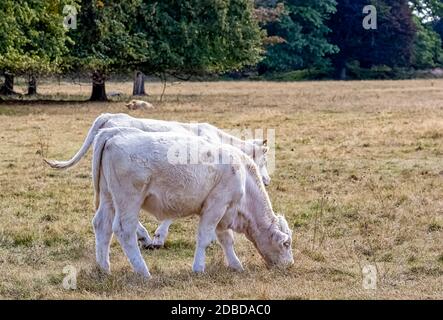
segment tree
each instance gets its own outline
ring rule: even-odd
[[[165,0],[161,1],[147,0],[97,1],[83,0],[78,20],[78,28],[74,34],[73,61],[72,66],[78,66],[93,72],[93,92],[90,100],[106,100],[105,82],[106,75],[114,71],[123,71],[136,70],[148,74],[170,74],[176,76],[214,73],[241,68],[246,65],[256,63],[260,59],[262,35],[252,13],[252,6],[249,0]]]
[[[283,40],[272,43],[267,47],[267,52],[266,57],[259,67],[263,71],[278,72],[317,67],[322,68],[326,66],[328,62],[326,55],[331,54],[337,51],[337,47],[328,42],[327,35],[330,31],[326,24],[331,14],[335,12],[335,1],[331,0],[301,1],[303,0],[283,0],[284,10],[278,19],[269,22],[265,26],[269,37],[276,37]]]
[[[135,74],[133,88],[133,95],[135,96],[139,96],[146,95],[145,86],[145,75],[140,71],[136,71]]]
[[[443,2],[440,0],[409,0],[410,4],[413,10],[422,22],[428,22],[437,20],[443,16]]]
[[[376,1],[364,0],[338,0],[337,10],[329,22],[329,27],[333,30],[330,34],[330,41],[339,47],[340,51],[336,54],[332,56],[333,62],[336,72],[336,76],[342,79],[346,78],[346,72],[347,64],[352,61],[358,61],[363,68],[370,68],[374,66],[383,65],[391,67],[406,67],[410,65],[413,57],[414,43],[416,28],[415,24],[413,20],[412,11],[408,4],[408,0],[380,0]],[[364,6],[372,4],[376,5],[378,18],[378,27],[376,30],[363,28],[362,22],[364,17],[363,10]]]
[[[439,35],[440,39],[443,39],[443,20],[440,18],[432,22],[432,29]],[[442,44],[443,46],[443,43]]]
[[[253,6],[249,0],[168,0],[160,1],[145,0],[146,9],[142,25],[146,27],[144,31],[148,36],[149,50],[148,59],[139,65],[142,70],[147,73],[166,73],[174,75],[198,75],[210,73],[218,73],[240,69],[245,66],[256,64],[260,59],[262,34],[253,15]]]
[[[14,75],[25,75],[29,78],[30,88],[27,93],[35,94],[37,89],[37,76],[44,74],[54,73],[61,70],[62,58],[67,52],[67,45],[69,38],[63,25],[62,7],[66,1],[45,0],[41,1],[33,0],[3,0],[0,4],[0,44],[0,71],[5,77],[5,82],[0,90],[1,94],[13,94],[13,85]]]
[[[413,17],[417,28],[417,35],[414,44],[414,53],[413,66],[418,69],[432,68],[435,67],[443,62],[443,58],[442,41],[438,33],[434,32],[432,28],[432,23],[424,23],[417,17]]]
[[[72,31],[72,36],[74,43],[71,48],[71,59],[68,70],[73,71],[86,71],[91,73],[92,85],[91,101],[107,101],[105,82],[108,74],[113,71],[126,70],[143,59],[147,45],[145,35],[129,28],[143,8],[142,0],[103,1],[97,0],[81,0],[81,6],[77,19],[77,29]]]

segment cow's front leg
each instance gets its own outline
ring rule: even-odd
[[[138,240],[140,243],[142,248],[148,249],[152,249],[154,248],[153,241],[150,236],[146,228],[139,222],[137,228],[137,236]]]
[[[164,246],[166,239],[168,234],[169,228],[173,221],[173,220],[168,219],[170,220],[166,220],[162,221],[158,228],[156,230],[154,234],[154,238],[152,244],[153,248],[160,248]]]
[[[227,229],[223,229],[219,227],[216,230],[218,240],[224,252],[225,256],[225,260],[229,268],[231,268],[237,271],[244,271],[243,267],[234,250],[234,238],[232,230]]]
[[[136,232],[137,224],[136,218],[130,217],[126,214],[121,212],[117,212],[117,213],[112,226],[113,231],[123,248],[123,250],[131,264],[135,272],[147,278],[150,278],[150,274],[146,265],[141,255],[140,249],[137,244]]]
[[[206,248],[210,245],[217,226],[221,219],[225,213],[227,208],[227,204],[223,204],[219,202],[214,201],[204,210],[199,223],[197,239],[193,267],[193,272],[204,272],[205,266]]]

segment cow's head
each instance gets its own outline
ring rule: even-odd
[[[126,104],[126,107],[130,110],[134,110],[135,106],[135,102],[136,101],[132,100],[130,102]]]
[[[267,140],[257,139],[249,140],[247,142],[251,145],[252,151],[250,155],[252,156],[254,161],[257,165],[263,182],[265,186],[269,185],[271,181],[267,168],[267,154],[269,150],[267,144]]]
[[[293,264],[294,262],[292,250],[292,230],[290,230],[286,219],[282,215],[278,215],[275,223],[267,235],[264,233],[255,240],[255,244],[261,255],[269,267],[275,266],[280,267],[287,267]]]

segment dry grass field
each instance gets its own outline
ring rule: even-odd
[[[251,244],[242,236],[236,236],[236,250],[246,269],[243,273],[231,272],[224,267],[221,249],[216,244],[209,247],[206,274],[197,276],[191,272],[197,218],[184,219],[173,224],[165,249],[142,252],[153,276],[152,280],[144,281],[133,275],[119,244],[113,239],[111,250],[112,276],[104,276],[95,268],[94,237],[91,221],[93,217],[93,193],[90,175],[90,155],[72,170],[61,172],[51,170],[42,163],[42,156],[58,159],[68,159],[78,150],[93,120],[102,112],[127,112],[123,103],[129,96],[107,103],[0,104],[0,299],[172,299],[176,298],[203,299],[401,299],[443,299],[443,80],[418,80],[414,81],[277,83],[258,82],[177,83],[167,88],[163,102],[158,102],[162,84],[150,84],[148,100],[158,107],[153,111],[131,111],[132,116],[184,121],[208,121],[222,128],[276,129],[276,167],[269,190],[275,211],[284,213],[294,231],[293,242],[295,265],[288,270],[268,270]],[[67,94],[87,98],[90,89],[88,85],[43,83],[39,92],[61,97]],[[362,268],[369,264],[377,268],[377,290],[367,290],[362,285]],[[62,287],[63,269],[66,265],[78,269],[77,290],[66,290]],[[131,92],[132,83],[108,83],[108,91]],[[152,234],[158,223],[147,214],[142,214],[141,219]]]

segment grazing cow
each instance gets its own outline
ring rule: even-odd
[[[154,109],[154,106],[150,103],[145,101],[139,100],[131,100],[126,106],[129,110],[150,109]]]
[[[223,143],[232,145],[238,148],[251,157],[259,167],[261,176],[265,185],[269,185],[270,179],[266,166],[266,154],[268,150],[265,141],[258,139],[244,141],[226,133],[216,127],[206,123],[185,123],[148,119],[140,119],[132,117],[126,114],[112,114],[106,113],[97,117],[89,131],[87,136],[81,148],[73,158],[67,161],[46,161],[52,168],[59,169],[66,169],[76,165],[86,153],[98,132],[102,128],[127,127],[132,127],[137,128],[146,132],[175,132],[182,135],[194,135],[203,137],[209,142],[215,144]],[[143,247],[148,248],[159,248],[164,245],[168,232],[172,220],[169,219],[162,222],[155,232],[153,241],[148,232],[140,222],[138,232],[139,239]]]
[[[96,257],[98,265],[106,272],[110,272],[109,252],[111,236],[115,234],[135,272],[145,277],[151,277],[137,243],[137,228],[140,209],[144,209],[160,220],[179,218],[195,214],[200,216],[193,268],[193,272],[205,272],[205,251],[210,242],[211,235],[216,232],[219,243],[223,249],[228,267],[237,270],[243,270],[242,265],[235,253],[232,230],[244,234],[253,243],[268,266],[285,266],[293,263],[292,246],[292,233],[284,217],[275,215],[257,167],[252,159],[236,148],[228,145],[214,145],[199,137],[174,133],[149,133],[133,128],[113,128],[100,130],[95,140],[93,155],[93,178],[97,210],[93,223],[96,239]],[[187,162],[176,163],[174,157],[177,152],[182,153]],[[196,164],[188,161],[196,149],[198,156]]]

